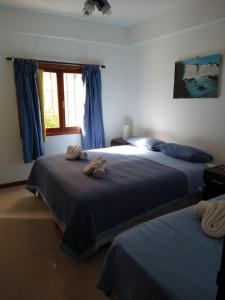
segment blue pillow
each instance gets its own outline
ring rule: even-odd
[[[159,151],[161,151],[160,150],[159,146],[164,143],[163,141],[149,137],[131,137],[127,139],[127,142],[131,144],[137,146],[135,147],[147,148],[148,150]]]
[[[208,162],[212,160],[213,158],[212,156],[196,148],[189,146],[176,144],[174,143],[165,143],[160,145],[160,150],[165,154],[172,157],[183,160],[193,162]]]

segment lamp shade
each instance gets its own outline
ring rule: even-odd
[[[130,124],[124,124],[123,127],[123,132],[122,137],[124,141],[125,139],[125,141],[130,137],[131,133],[131,128]]]

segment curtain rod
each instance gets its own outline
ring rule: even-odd
[[[77,63],[73,63],[63,62],[56,61],[40,60],[35,60],[39,63],[43,63],[56,64],[60,64],[69,65],[82,66],[86,64]],[[6,57],[6,60],[11,61],[15,58],[13,57]],[[100,65],[101,68],[106,68],[106,66],[104,65]]]

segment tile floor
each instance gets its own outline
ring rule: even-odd
[[[78,264],[69,257],[63,253],[59,246],[59,241],[61,237],[61,232],[56,226],[48,209],[41,199],[37,199],[22,186],[18,187],[0,190],[0,300],[102,300],[107,299],[102,292],[95,288],[96,282],[103,263],[107,247],[103,247],[91,258],[83,263]]]

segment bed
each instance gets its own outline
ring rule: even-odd
[[[63,236],[61,244],[62,248],[77,260],[87,257],[97,250],[102,241],[116,232],[145,219],[156,210],[160,210],[175,203],[181,203],[185,199],[199,195],[203,186],[203,172],[206,166],[202,163],[191,163],[169,157],[159,152],[150,151],[130,145],[87,151],[89,160],[102,156],[107,160],[105,179],[97,179],[91,176],[84,175],[83,170],[89,161],[75,160],[77,161],[67,161],[64,154],[38,158],[34,164],[27,182],[27,189],[34,193],[38,192],[52,211],[63,231]]]
[[[202,233],[200,222],[193,214],[193,206],[189,207],[163,216],[137,226],[118,236],[114,241],[109,251],[99,280],[97,286],[101,289],[108,295],[116,294],[116,299],[127,300],[197,300],[201,299],[208,300],[212,300],[216,299],[216,281],[217,271],[219,271],[223,244],[223,239],[213,239]],[[225,195],[215,198],[218,199],[225,199]]]

